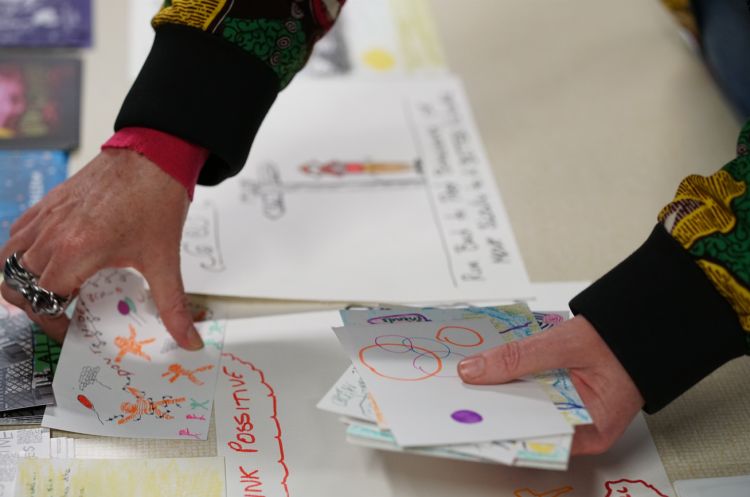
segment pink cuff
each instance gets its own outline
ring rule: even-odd
[[[143,155],[184,186],[190,199],[192,200],[195,186],[201,169],[210,154],[208,150],[183,140],[167,133],[147,128],[135,127],[128,127],[118,131],[102,145],[101,149],[128,149]]]

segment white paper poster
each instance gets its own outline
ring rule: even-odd
[[[316,404],[350,363],[330,328],[342,324],[335,311],[228,321],[225,347],[215,403],[218,453],[226,459],[228,496],[243,495],[327,497],[342,495],[366,495],[370,497],[454,497],[458,495],[477,497],[622,497],[624,487],[634,497],[675,497],[643,418],[639,416],[616,445],[603,456],[574,457],[567,472],[513,468],[380,451],[348,444],[344,439],[342,426],[337,417],[316,408]]]
[[[204,294],[306,300],[405,302],[494,300],[530,296],[531,292],[523,262],[460,83],[451,77],[413,82],[297,81],[283,92],[263,124],[244,171],[217,187],[198,187],[183,234],[182,267],[187,291]]]

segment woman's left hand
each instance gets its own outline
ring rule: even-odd
[[[463,360],[458,367],[459,376],[467,383],[482,385],[506,383],[524,376],[539,372],[563,368],[567,369],[573,382],[593,420],[593,424],[576,427],[572,450],[573,455],[604,453],[617,441],[644,404],[644,399],[626,371],[593,326],[582,316],[577,316],[542,333],[497,347]]]

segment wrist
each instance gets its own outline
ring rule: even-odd
[[[127,149],[146,157],[151,163],[157,166],[184,187],[189,198],[192,199],[195,186],[202,167],[209,154],[208,150],[169,134],[154,129],[137,127],[128,127],[118,131],[101,146],[102,150],[115,149]]]
[[[721,365],[745,352],[745,334],[733,309],[715,288],[691,257],[661,226],[657,225],[648,240],[629,257],[572,300],[570,306],[574,313],[583,315],[606,343],[638,388],[645,401],[645,411],[651,413],[658,411]]]

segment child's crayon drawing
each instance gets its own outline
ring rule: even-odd
[[[204,371],[208,371],[212,370],[214,366],[210,364],[199,367],[193,370],[186,369],[180,364],[176,363],[170,365],[165,373],[160,376],[168,378],[169,383],[173,383],[181,377],[185,378],[196,385],[202,385],[205,383],[199,379],[196,374]]]
[[[198,332],[214,345],[197,351],[189,351],[171,346],[174,342],[159,319],[155,306],[140,274],[127,270],[106,270],[98,274],[83,286],[58,365],[53,385],[56,393],[57,406],[47,411],[44,422],[46,426],[85,433],[113,436],[185,439],[190,438],[205,439],[208,433],[214,386],[223,342],[224,323],[212,321],[197,324]],[[186,428],[185,423],[189,418],[190,426]]]
[[[190,398],[190,409],[199,409],[210,410],[210,407],[211,401],[212,400],[198,401],[192,398]]]
[[[461,360],[471,353],[469,349],[479,346],[485,342],[481,334],[472,328],[460,326],[442,326],[437,331],[434,338],[418,337],[410,337],[386,334],[376,337],[373,344],[360,348],[358,356],[361,364],[380,377],[396,381],[421,381],[433,377],[457,377],[456,371],[444,372],[444,360],[449,358]],[[392,372],[383,370],[382,365],[395,368],[402,367],[403,362],[389,361],[379,361],[381,369],[373,365],[370,360],[371,355],[413,354],[413,359],[407,372]],[[458,348],[469,352],[458,352]]]
[[[137,341],[136,338],[136,330],[132,325],[128,325],[130,334],[128,338],[121,336],[115,337],[114,342],[119,351],[115,360],[116,363],[120,363],[127,353],[143,358],[148,361],[151,361],[151,356],[143,351],[143,346],[155,342],[155,338]]]
[[[160,419],[170,420],[175,418],[170,413],[171,411],[170,406],[180,407],[180,403],[185,401],[184,397],[175,398],[165,397],[158,401],[154,401],[151,397],[146,398],[144,392],[129,386],[125,389],[135,398],[131,401],[124,401],[120,406],[120,410],[122,414],[114,416],[107,421],[116,421],[120,425],[133,421],[140,421],[144,415],[152,415]]]

